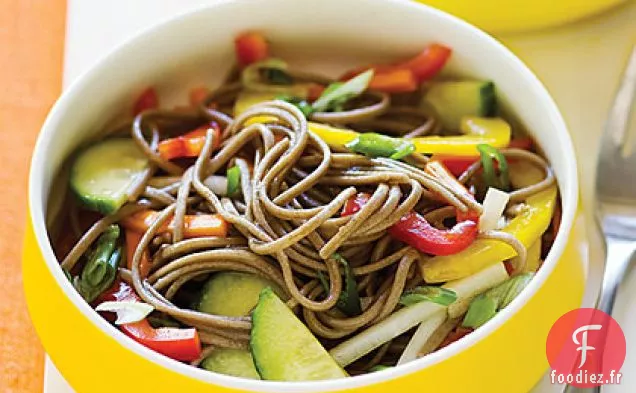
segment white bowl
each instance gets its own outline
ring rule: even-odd
[[[560,113],[544,87],[523,63],[492,37],[456,18],[420,4],[395,0],[375,0],[355,1],[239,0],[222,2],[175,18],[143,33],[119,47],[68,88],[52,110],[43,127],[33,157],[29,187],[30,224],[27,235],[24,264],[25,287],[34,324],[54,363],[78,391],[176,391],[228,392],[247,391],[278,392],[359,391],[375,392],[413,388],[425,383],[449,391],[463,391],[471,385],[476,391],[486,387],[492,392],[527,391],[547,366],[543,352],[545,332],[557,317],[580,303],[583,284],[582,264],[575,254],[562,257],[574,240],[570,234],[578,203],[578,187],[574,150]],[[273,54],[289,61],[290,66],[335,75],[355,65],[405,58],[419,51],[429,42],[440,42],[454,49],[446,72],[495,81],[499,100],[536,139],[554,167],[562,197],[563,215],[561,229],[548,259],[528,288],[514,302],[478,331],[450,346],[414,362],[389,370],[341,380],[290,383],[251,381],[207,372],[170,360],[130,340],[93,311],[66,280],[51,249],[45,227],[46,202],[52,188],[66,186],[53,184],[54,176],[61,163],[83,141],[99,132],[111,121],[129,110],[133,99],[146,85],[156,86],[164,106],[187,102],[187,89],[202,84],[217,86],[233,62],[233,37],[246,30],[260,30],[271,41]],[[527,342],[515,343],[520,354],[505,354],[518,334],[525,334]],[[556,297],[549,305],[545,299],[550,296]],[[516,360],[524,365],[509,365]],[[459,370],[454,379],[452,369]]]

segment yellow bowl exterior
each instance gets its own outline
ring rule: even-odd
[[[626,0],[536,0],[532,1],[522,0],[509,0],[505,1],[493,0],[470,1],[464,0],[418,0],[419,2],[430,5],[457,16],[487,31],[496,33],[529,30],[562,24],[589,16],[626,1]]]
[[[382,393],[395,391],[410,392],[419,391],[423,386],[444,387],[445,392],[487,391],[491,393],[527,392],[548,368],[545,352],[545,342],[549,329],[560,315],[580,305],[584,291],[585,275],[586,242],[582,214],[578,215],[565,251],[544,283],[525,305],[494,332],[453,356],[413,373],[372,385],[345,390],[352,393]],[[51,274],[36,241],[30,220],[26,232],[23,259],[24,284],[32,320],[48,354],[69,383],[80,393],[121,392],[204,392],[227,393],[240,391],[207,383],[157,364],[121,345],[117,339],[94,324],[73,304]]]

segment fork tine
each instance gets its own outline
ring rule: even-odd
[[[636,93],[636,44],[632,50],[630,57],[613,104],[606,125],[606,134],[610,136],[616,147],[623,145],[627,138],[627,132],[632,106]]]

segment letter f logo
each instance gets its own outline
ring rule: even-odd
[[[595,347],[587,345],[588,331],[591,330],[601,330],[602,325],[598,324],[596,325],[584,325],[574,331],[572,335],[572,339],[575,344],[580,345],[577,349],[577,351],[581,351],[581,361],[578,367],[579,368],[583,367],[587,359],[587,352],[596,349]],[[577,335],[582,332],[581,336],[582,338],[580,343],[577,336]]]

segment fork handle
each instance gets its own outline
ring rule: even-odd
[[[605,235],[606,251],[606,255],[605,264],[601,288],[596,303],[596,308],[611,316],[613,309],[618,288],[623,279],[628,266],[636,249],[636,241],[621,238],[611,235]]]
[[[604,270],[601,288],[597,299],[595,308],[604,312],[610,316],[612,313],[618,288],[624,276],[636,249],[636,241],[624,239],[613,235],[605,234],[606,254]],[[578,388],[571,385],[566,385],[563,393],[599,393],[602,387],[586,388]],[[605,336],[601,340],[605,341]],[[605,349],[603,345],[602,352]],[[602,332],[607,333],[604,329]]]

